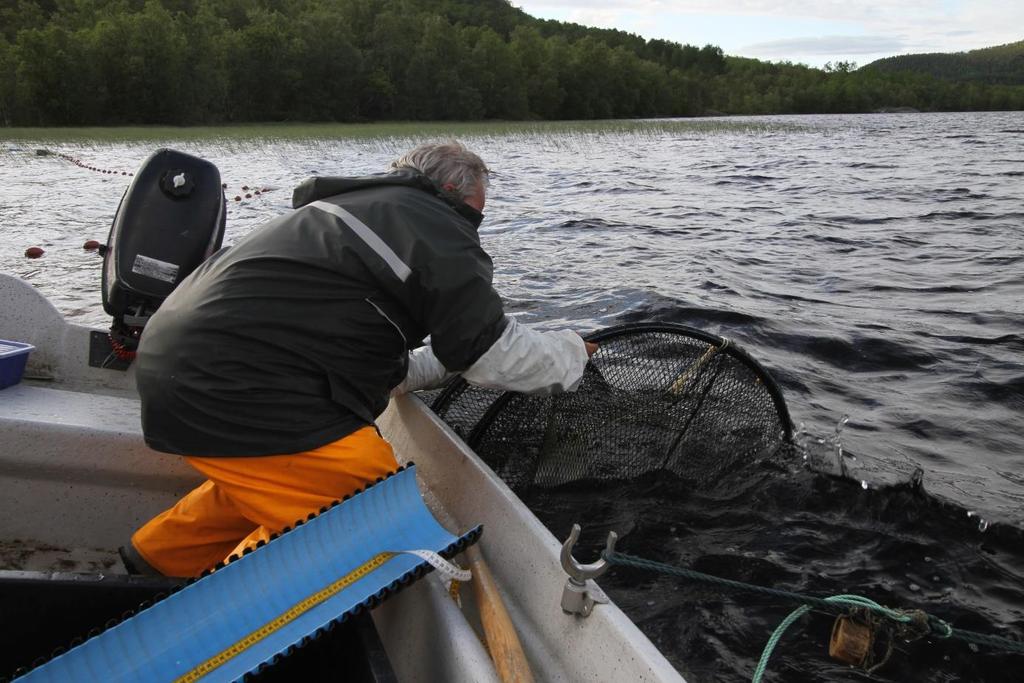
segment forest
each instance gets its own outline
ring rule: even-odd
[[[924,111],[1024,109],[1024,84],[1005,78],[948,79],[926,71],[873,64],[860,69],[842,61],[825,69],[725,56],[719,47],[683,45],[665,40],[647,40],[627,32],[533,18],[504,0],[5,0],[0,6],[0,126],[46,126],[153,124],[185,125],[293,121],[478,120],[551,120],[749,114],[872,112],[892,108],[911,108]]]
[[[991,47],[960,53],[938,53],[903,55],[878,60],[867,66],[870,68],[889,72],[910,70],[931,75],[937,78],[955,81],[972,81],[989,84],[1024,85],[1024,41]]]

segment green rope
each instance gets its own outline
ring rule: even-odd
[[[763,676],[766,671],[769,659],[775,647],[782,636],[792,623],[811,610],[809,606],[804,605],[799,607],[788,615],[780,624],[771,635],[763,651],[756,669],[752,678],[752,683],[760,683]]]
[[[844,595],[822,598],[722,578],[689,569],[657,562],[616,552],[604,554],[606,561],[613,565],[625,566],[662,573],[714,585],[725,589],[756,593],[798,603],[803,606],[784,620],[769,641],[761,660],[766,664],[767,660],[782,634],[795,620],[811,609],[835,615],[844,614],[849,606],[869,609],[899,623],[908,624],[914,620],[907,612],[890,609],[861,596]],[[953,628],[948,622],[932,615],[920,612],[927,624],[928,636],[943,639],[954,639],[973,644],[982,645],[1018,654],[1024,654],[1024,642],[1015,639]]]
[[[759,683],[767,669],[767,665],[772,653],[785,631],[797,620],[812,609],[809,605],[802,605],[787,616],[771,635],[763,651],[756,670],[752,678],[752,683]],[[855,595],[838,595],[824,598],[824,601],[830,604],[870,609],[901,623],[908,623],[912,621],[911,617],[882,606],[870,599]]]

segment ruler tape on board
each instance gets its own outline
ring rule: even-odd
[[[463,582],[468,581],[472,578],[471,572],[447,560],[437,553],[433,551],[421,549],[411,550],[394,551],[398,553],[410,554],[416,556],[430,564],[440,576],[447,590],[450,590],[453,581]]]

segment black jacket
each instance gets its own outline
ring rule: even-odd
[[[142,401],[142,424],[147,443],[159,451],[198,456],[249,456],[292,453],[319,447],[370,423],[386,406],[390,390],[405,377],[409,351],[430,334],[435,355],[450,371],[466,370],[497,341],[507,323],[500,298],[492,287],[492,262],[480,245],[469,207],[449,203],[422,175],[405,171],[362,178],[315,178],[295,189],[294,212],[272,221],[204,263],[176,289],[147,324],[136,359],[137,382]]]

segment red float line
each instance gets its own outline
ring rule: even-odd
[[[87,170],[105,174],[128,176],[134,176],[134,173],[129,172],[104,169],[92,166],[78,158],[64,153],[55,153],[56,156]],[[273,189],[264,187],[260,189],[246,185],[241,186],[241,192],[233,197],[233,201],[238,202],[255,198],[271,191]],[[222,189],[227,190],[227,184],[222,184]]]
[[[244,184],[240,189],[240,193],[233,196],[232,201],[237,202],[241,202],[245,200],[255,199],[255,198],[271,191],[271,188],[265,188],[257,189]],[[228,186],[226,183],[221,185],[223,189],[227,190]]]
[[[104,169],[90,165],[78,158],[64,153],[55,153],[56,156],[82,168],[103,174],[113,175],[130,176],[135,175],[132,172]]]

